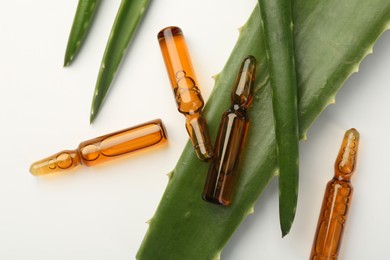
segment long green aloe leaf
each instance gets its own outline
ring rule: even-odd
[[[145,12],[149,5],[150,0],[122,0],[122,1],[112,28],[106,48],[101,64],[94,92],[90,115],[90,122],[92,123],[100,109],[105,97],[114,78],[122,59],[123,55],[125,54],[128,47]]]
[[[260,10],[256,8],[247,23],[242,29],[239,39],[226,65],[220,75],[216,77],[216,85],[205,109],[209,122],[211,136],[215,138],[221,113],[229,106],[229,94],[235,79],[235,74],[243,58],[250,53],[259,61],[252,106],[249,112],[251,122],[239,167],[239,176],[231,207],[221,207],[202,201],[201,195],[207,171],[208,165],[197,159],[190,144],[187,145],[175,169],[170,175],[170,180],[156,212],[150,222],[149,228],[137,255],[137,259],[218,259],[224,246],[245,217],[254,211],[254,204],[274,175],[277,168],[273,115],[268,70],[265,62],[266,56],[262,29],[260,25]],[[293,14],[295,26],[295,51],[298,86],[298,97],[300,136],[305,137],[307,130],[327,105],[333,102],[337,91],[350,74],[357,71],[360,62],[372,49],[374,43],[384,30],[390,28],[390,2],[386,0],[320,0],[316,1],[296,0],[293,4]]]
[[[283,236],[289,233],[294,219],[297,205],[299,177],[299,141],[298,118],[297,93],[296,74],[294,56],[293,24],[292,19],[292,5],[291,0],[259,0],[261,15],[261,22],[263,30],[267,56],[267,63],[272,91],[272,100],[275,123],[275,133],[277,148],[278,174],[279,176],[279,208],[280,224]]]
[[[87,34],[94,17],[95,13],[100,2],[100,0],[79,0],[71,31],[68,40],[64,61],[64,66],[69,66],[76,56]]]

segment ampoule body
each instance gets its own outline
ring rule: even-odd
[[[243,61],[231,94],[231,106],[222,116],[214,149],[214,157],[209,168],[203,193],[203,199],[210,202],[226,206],[230,204],[232,193],[237,176],[236,169],[240,153],[246,134],[248,124],[247,109],[251,102],[252,98],[252,93],[256,70],[256,59],[252,56],[248,56]]]
[[[72,169],[80,165],[92,166],[106,162],[140,150],[160,144],[165,143],[167,139],[167,134],[164,126],[160,118],[152,121],[136,126],[105,135],[80,143],[77,149],[73,150],[65,150],[46,158],[32,164],[29,171],[34,175],[39,176]]]
[[[207,123],[202,114],[202,110],[204,103],[200,90],[198,86],[194,71],[182,30],[178,27],[172,26],[161,30],[158,34],[158,39],[172,88],[177,105],[178,111],[186,116],[186,128],[198,158],[205,161],[209,161],[213,155],[213,150],[210,141]]]
[[[351,183],[351,178],[355,170],[360,136],[356,129],[351,129],[346,132],[341,147],[334,166],[334,175],[333,179],[329,181],[326,187],[321,209],[311,253],[310,260],[336,260],[338,256],[343,234],[345,225],[348,215],[353,192],[353,187]]]

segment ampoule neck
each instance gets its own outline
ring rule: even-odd
[[[231,94],[231,100],[232,104],[237,105],[243,109],[246,109],[250,104],[252,100],[253,87],[256,70],[256,61],[253,56],[249,56],[244,59],[241,65],[238,76]]]
[[[336,172],[332,180],[344,182],[349,182],[347,183],[351,182],[351,179],[352,175],[347,176],[339,175],[337,175]]]
[[[246,106],[241,106],[238,104],[232,104],[230,108],[230,110],[237,111],[245,110],[246,108]]]

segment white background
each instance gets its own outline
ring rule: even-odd
[[[145,222],[152,216],[167,183],[166,175],[174,166],[187,140],[183,116],[177,112],[156,38],[157,31],[168,25],[179,25],[185,33],[203,95],[207,100],[213,85],[212,75],[218,73],[225,63],[238,35],[238,27],[245,23],[257,0],[243,1],[236,0],[190,1],[158,0],[152,3],[140,30],[127,54],[101,113],[93,125],[89,125],[89,110],[98,69],[108,36],[120,1],[103,1],[88,38],[73,65],[68,68],[62,68],[63,56],[77,1],[20,0],[16,1],[0,1],[0,87],[1,91],[0,112],[1,157],[0,184],[0,259],[58,260],[63,259],[133,259],[147,229]],[[344,131],[354,126],[361,132],[359,163],[354,179],[355,193],[339,258],[348,260],[388,259],[388,240],[390,212],[388,204],[390,176],[388,163],[389,159],[390,33],[386,32],[375,46],[374,53],[363,62],[359,73],[352,76],[337,96],[337,104],[327,108],[310,130],[306,141],[301,144],[301,166],[299,204],[294,225],[289,235],[281,240],[278,218],[277,180],[272,181],[258,202],[254,214],[247,218],[225,248],[221,259],[308,259],[325,185],[333,174],[333,165]],[[106,165],[93,168],[81,167],[71,173],[39,178],[30,175],[28,171],[30,163],[61,150],[76,148],[81,141],[154,119],[163,118],[170,138],[167,146]]]

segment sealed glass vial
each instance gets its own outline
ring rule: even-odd
[[[158,39],[168,74],[173,90],[179,112],[185,115],[186,119],[186,128],[193,145],[198,158],[205,161],[209,161],[212,158],[213,154],[208,131],[207,123],[201,113],[204,103],[200,90],[197,83],[194,71],[183,34],[179,27],[168,27],[158,32]]]
[[[109,161],[133,152],[163,143],[168,139],[165,128],[160,118],[152,121],[133,127],[95,138],[81,143],[76,150],[65,150],[32,164],[29,171],[36,176],[44,175],[67,170],[74,168],[79,165],[92,166]]]
[[[251,102],[252,98],[253,85],[256,71],[256,59],[252,56],[248,56],[242,63],[231,96],[231,107],[223,114],[218,133],[214,149],[214,158],[210,166],[203,193],[203,199],[210,202],[226,206],[230,204],[232,192],[237,175],[236,170],[239,155],[246,133],[248,122],[246,110]]]
[[[347,219],[353,192],[353,188],[350,181],[355,170],[356,164],[359,140],[359,132],[355,129],[351,129],[346,132],[338,155],[334,167],[335,173],[333,179],[327,184],[313,244],[311,252],[310,260],[337,260],[345,224]]]

